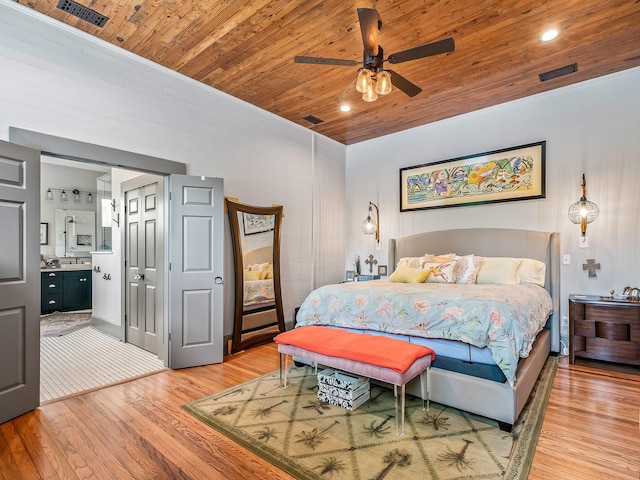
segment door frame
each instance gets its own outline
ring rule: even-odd
[[[9,127],[9,142],[28,147],[40,151],[42,155],[76,161],[80,163],[92,163],[117,168],[128,169],[163,177],[163,196],[168,188],[167,177],[172,174],[186,175],[187,166],[183,163],[88,143],[31,131],[14,127]],[[165,267],[163,274],[164,289],[163,294],[163,316],[166,321],[168,317],[168,295],[166,290],[168,283],[168,272]],[[164,342],[161,358],[167,366],[169,346],[168,342]],[[164,265],[168,265],[168,258],[169,252],[165,242],[162,255]],[[163,223],[167,225],[168,208],[164,208],[163,217]],[[163,326],[163,337],[167,335],[168,322],[164,321]],[[124,292],[122,292],[122,305],[121,322],[124,318]],[[121,211],[123,208],[122,203],[123,195],[121,191]],[[165,195],[165,202],[170,199]],[[123,331],[121,339],[125,339]],[[124,260],[124,253],[120,256]],[[124,276],[124,267],[122,271]]]

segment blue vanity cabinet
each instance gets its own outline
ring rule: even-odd
[[[63,307],[65,311],[76,310],[90,309],[92,303],[91,286],[92,272],[89,270],[83,270],[81,271],[68,271],[63,273]]]
[[[91,280],[92,281],[91,270],[77,270],[73,271],[53,271],[41,272],[41,314],[51,313],[55,311],[68,311],[90,309],[92,305]]]
[[[51,313],[55,311],[60,311],[62,308],[62,272],[41,272],[41,314]]]

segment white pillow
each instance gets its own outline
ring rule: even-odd
[[[506,257],[485,257],[484,261],[481,265],[477,273],[477,284],[496,284],[515,285],[519,284],[517,269],[521,262],[521,259]]]
[[[546,263],[537,260],[526,258],[522,258],[519,266],[517,270],[517,274],[519,278],[519,283],[532,283],[544,287],[546,271]]]

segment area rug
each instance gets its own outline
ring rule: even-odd
[[[163,361],[153,354],[128,343],[124,343],[115,338],[104,333],[90,326],[62,336],[44,337],[40,338],[40,399],[41,403],[122,382],[128,379],[135,378],[165,369]]]
[[[395,435],[394,402],[392,390],[371,383],[370,400],[355,410],[349,411],[317,400],[317,380],[309,366],[290,367],[288,388],[280,389],[278,371],[188,404],[181,407],[203,422],[300,480],[325,479],[391,480],[396,479],[526,479],[542,424],[557,365],[556,358],[548,358],[530,399],[511,433],[502,432],[494,421],[432,402],[429,411],[422,411],[422,400],[407,396],[405,435],[401,437]]]
[[[40,324],[41,332],[41,336],[46,337],[64,335],[73,332],[90,325],[91,317],[91,313],[56,312],[51,314],[41,316]]]

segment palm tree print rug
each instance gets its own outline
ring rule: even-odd
[[[288,388],[280,389],[278,371],[185,405],[181,407],[200,420],[298,479],[359,479],[363,480],[424,479],[526,479],[541,427],[557,364],[556,358],[548,358],[529,401],[511,433],[502,432],[494,421],[432,402],[429,411],[422,411],[422,400],[407,395],[404,437],[396,436],[393,391],[371,383],[370,400],[352,412],[320,401],[317,397],[317,380],[310,367],[290,367]]]

